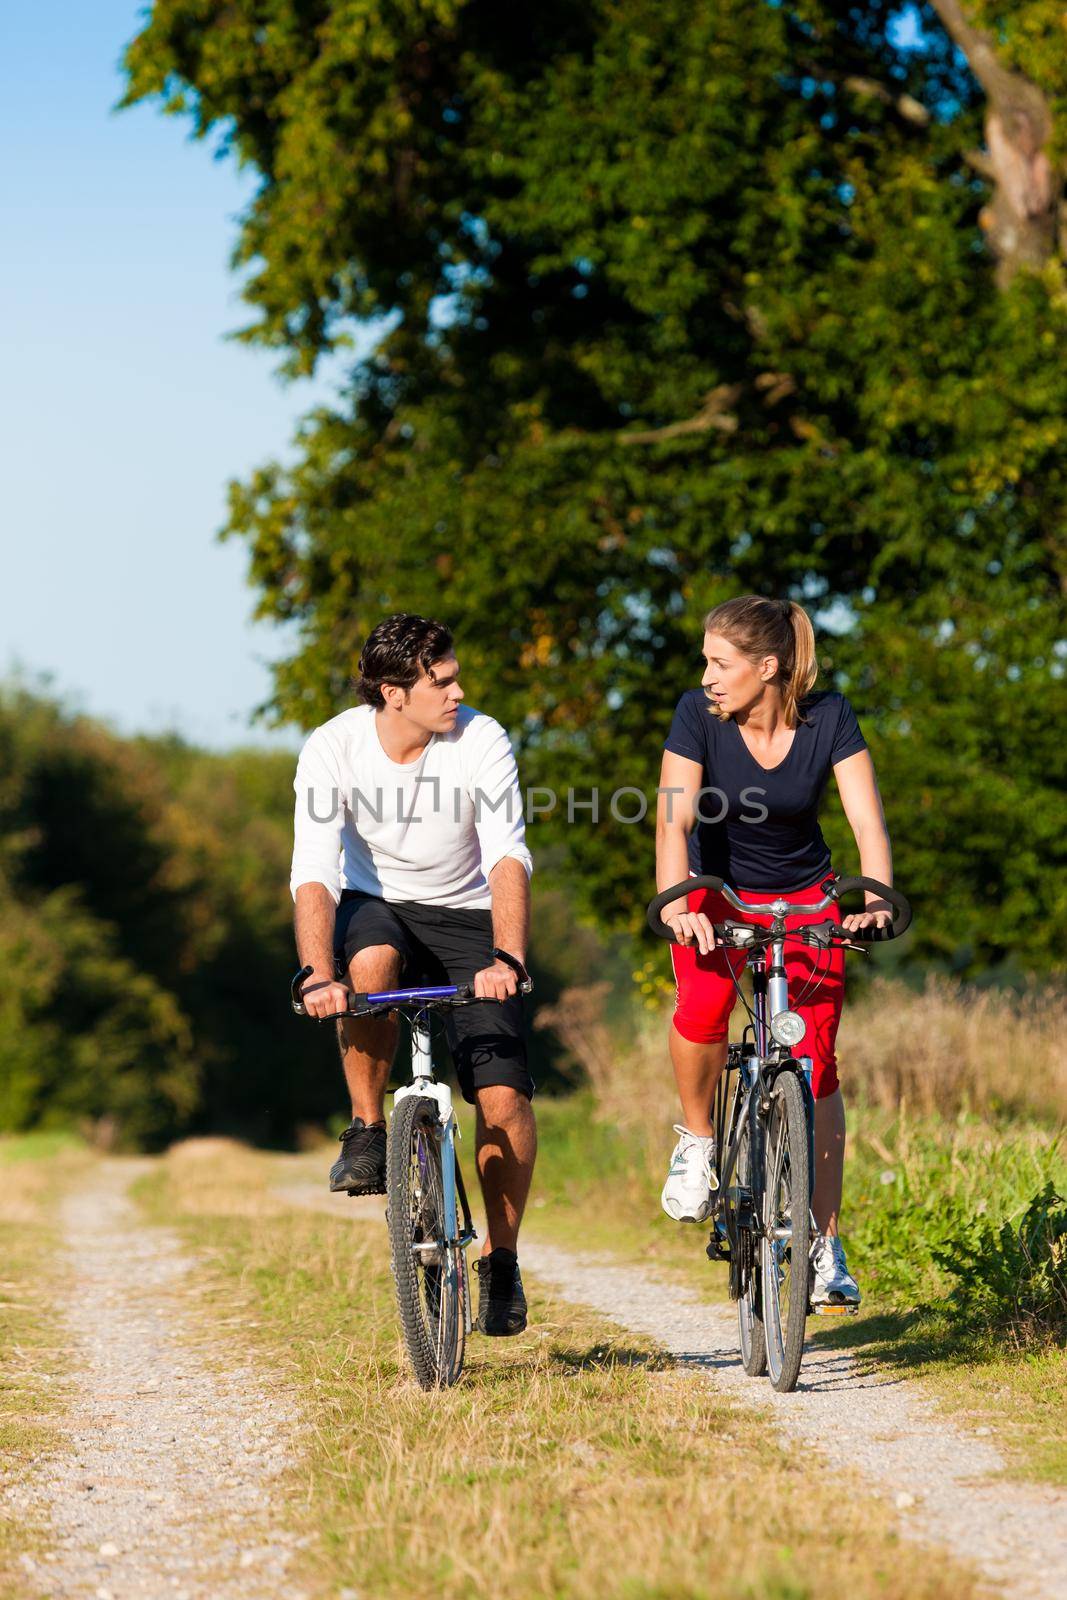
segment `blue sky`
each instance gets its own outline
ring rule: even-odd
[[[0,282],[6,326],[0,408],[3,472],[3,581],[0,587],[0,673],[49,674],[55,693],[125,731],[175,728],[193,740],[221,748],[238,742],[299,744],[297,730],[272,735],[250,724],[250,713],[269,691],[268,659],[286,651],[285,635],[250,618],[255,596],[246,583],[244,547],[214,541],[224,516],[226,480],[287,449],[299,414],[330,392],[327,380],[282,387],[270,356],[226,340],[225,334],[250,319],[227,263],[251,180],[189,140],[185,125],[146,106],[115,115],[121,49],[137,28],[140,6],[115,0],[64,0],[56,5],[9,8],[3,29],[4,81],[0,112],[6,168],[0,181],[4,213]]]

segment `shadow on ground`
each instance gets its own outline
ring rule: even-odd
[[[845,1350],[858,1358],[876,1361],[883,1366],[913,1369],[918,1365],[948,1367],[979,1361],[989,1353],[974,1336],[954,1329],[931,1318],[930,1313],[913,1310],[861,1316],[838,1326],[817,1329],[811,1336],[815,1348]]]
[[[642,1368],[652,1371],[669,1370],[677,1364],[668,1352],[641,1350],[610,1344],[597,1344],[583,1349],[554,1346],[549,1350],[549,1358],[553,1364],[562,1368],[568,1374],[575,1374],[583,1370],[610,1369],[621,1367]]]

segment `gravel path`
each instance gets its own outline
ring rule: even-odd
[[[285,1468],[297,1419],[291,1406],[245,1364],[219,1370],[199,1351],[197,1305],[184,1281],[192,1264],[171,1233],[140,1225],[125,1191],[144,1163],[108,1161],[64,1207],[67,1291],[61,1308],[72,1350],[71,1406],[65,1421],[71,1448],[44,1463],[33,1480],[5,1493],[8,1505],[31,1513],[53,1529],[53,1547],[42,1561],[23,1556],[28,1594],[118,1600],[262,1600],[303,1600],[285,1579],[296,1541],[279,1522],[275,1480]]]
[[[1064,1600],[1067,1595],[1067,1494],[1053,1487],[1012,1483],[998,1476],[1007,1465],[988,1437],[954,1426],[918,1385],[856,1361],[845,1351],[809,1343],[796,1392],[777,1396],[767,1381],[747,1378],[738,1359],[736,1315],[732,1307],[710,1304],[662,1274],[584,1256],[524,1237],[521,1247],[522,1268],[567,1301],[592,1308],[629,1331],[653,1338],[697,1378],[771,1415],[778,1429],[817,1450],[831,1466],[862,1474],[874,1494],[890,1501],[905,1536],[942,1547],[970,1564],[1012,1600]],[[380,1200],[344,1201],[313,1185],[299,1184],[277,1191],[290,1203],[366,1221],[377,1221],[383,1208]]]
[[[780,1430],[818,1449],[831,1465],[858,1471],[897,1508],[902,1532],[921,1541],[938,1543],[976,1568],[1003,1593],[1021,1600],[1063,1600],[1067,1593],[1067,1494],[1052,1487],[988,1480],[1006,1469],[1003,1458],[988,1439],[953,1426],[919,1388],[886,1371],[859,1365],[846,1351],[808,1344],[797,1391],[778,1396],[767,1381],[747,1378],[739,1362],[735,1310],[706,1304],[692,1292],[644,1270],[615,1265],[523,1239],[522,1264],[565,1299],[591,1307],[628,1329],[655,1339],[691,1371],[746,1402],[769,1409]]]

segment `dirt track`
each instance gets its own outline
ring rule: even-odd
[[[197,1346],[195,1308],[185,1281],[193,1264],[170,1233],[140,1224],[125,1191],[144,1163],[112,1161],[102,1164],[63,1209],[66,1290],[61,1311],[73,1357],[71,1406],[64,1420],[72,1448],[52,1456],[29,1484],[5,1492],[8,1505],[50,1525],[55,1537],[44,1559],[23,1558],[27,1595],[88,1596],[101,1600],[247,1600],[250,1594],[302,1599],[284,1580],[294,1544],[277,1511],[275,1484],[284,1469],[297,1421],[288,1398],[246,1365],[218,1370]]]

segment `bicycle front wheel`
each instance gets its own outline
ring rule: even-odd
[[[808,1132],[803,1094],[797,1076],[790,1070],[780,1073],[771,1092],[765,1140],[764,1234],[761,1243],[761,1288],[768,1374],[774,1390],[787,1393],[795,1387],[802,1361],[808,1303],[808,1271],[811,1236]]]
[[[456,1238],[455,1218],[447,1216],[443,1183],[441,1125],[435,1100],[408,1095],[396,1105],[391,1119],[387,1161],[387,1214],[393,1273],[404,1340],[417,1381],[426,1390],[453,1385],[461,1375],[465,1346],[466,1260]]]

